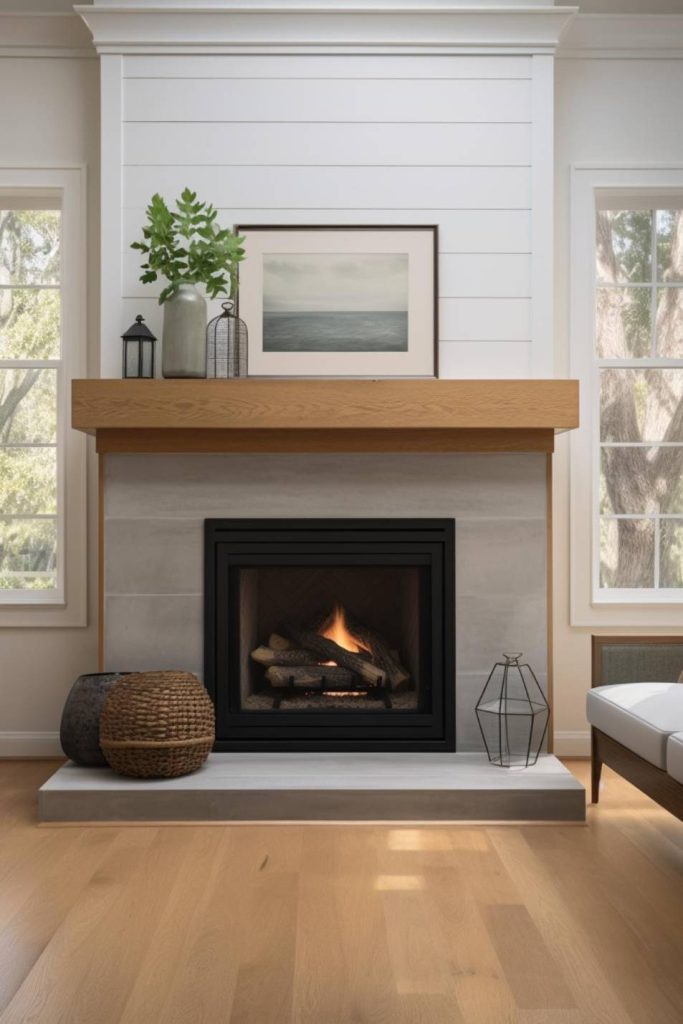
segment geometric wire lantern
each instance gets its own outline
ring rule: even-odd
[[[549,705],[533,672],[528,664],[520,664],[521,654],[503,654],[505,661],[495,663],[475,708],[478,722],[490,762],[502,767],[527,767],[536,763],[544,741],[549,721],[550,710]]]
[[[206,332],[207,346],[207,378],[234,378],[247,376],[247,348],[248,334],[246,324],[232,312],[235,303],[231,300],[222,303],[223,313],[209,322]]]

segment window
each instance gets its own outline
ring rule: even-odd
[[[596,218],[596,288],[595,335],[599,399],[599,486],[594,498],[599,516],[599,588],[604,591],[648,592],[655,597],[683,597],[683,209],[633,201],[622,209],[598,208]]]
[[[60,521],[63,503],[61,496],[63,482],[58,449],[58,381],[61,369],[61,210],[32,204],[31,208],[0,199],[0,600],[12,601],[41,594],[54,600],[61,600],[63,563]]]
[[[683,593],[683,166],[611,167],[584,165],[572,168],[570,218],[569,373],[580,381],[580,428],[570,433],[570,622],[574,626],[633,628],[653,627],[680,628]]]
[[[84,371],[84,297],[86,293],[83,173],[81,169],[0,169],[0,626],[77,626],[86,624],[85,439],[69,428],[71,379]]]

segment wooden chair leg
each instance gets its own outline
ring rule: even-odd
[[[599,758],[597,737],[594,729],[591,729],[591,802],[596,805],[599,801],[599,791],[602,767],[602,762]]]

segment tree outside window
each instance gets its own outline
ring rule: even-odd
[[[62,215],[55,209],[2,209],[0,200],[0,600],[11,600],[12,592],[57,589],[59,529],[58,386],[61,352],[60,236]]]
[[[600,420],[600,587],[606,590],[635,589],[662,591],[683,587],[683,209],[648,208],[597,211],[596,265],[596,341],[599,372]]]

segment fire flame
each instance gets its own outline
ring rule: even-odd
[[[354,653],[366,652],[371,653],[370,649],[353,636],[348,627],[346,620],[345,610],[341,604],[337,603],[334,607],[332,616],[321,631],[322,636],[333,641],[339,646],[348,651]]]

